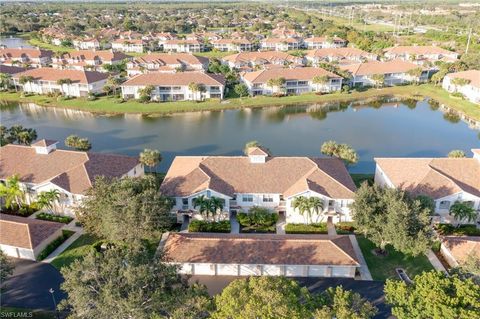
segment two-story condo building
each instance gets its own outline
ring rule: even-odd
[[[155,46],[153,45],[153,41],[149,41],[142,39],[124,39],[120,38],[115,40],[112,43],[112,49],[115,51],[138,53],[142,53],[147,51],[150,50],[154,50]]]
[[[182,52],[188,53],[201,52],[205,51],[205,43],[196,39],[186,39],[184,40],[176,39],[174,40],[168,40],[163,42],[163,50],[165,51]]]
[[[216,98],[223,99],[225,84],[225,78],[221,75],[211,74],[195,71],[190,72],[180,72],[176,73],[156,72],[140,74],[128,80],[121,85],[123,98],[128,99],[132,98],[139,99],[141,90],[147,86],[153,86],[154,90],[151,94],[151,99],[155,101],[170,101],[193,100],[201,100],[211,98]],[[201,90],[193,92],[189,86],[192,83],[198,84]]]
[[[383,85],[390,86],[415,81],[414,77],[408,74],[409,71],[421,67],[414,63],[402,60],[392,60],[387,62],[375,61],[371,61],[363,63],[345,65],[341,65],[340,68],[346,70],[352,75],[352,79],[350,81],[351,85],[370,86],[378,85],[372,76],[377,75],[384,75],[384,81]],[[418,82],[426,81],[429,77],[429,70],[422,68],[423,71]]]
[[[269,50],[278,51],[282,51],[297,50],[301,48],[303,44],[303,43],[302,39],[294,38],[265,38],[260,41],[260,49],[266,51],[271,51]]]
[[[78,50],[99,50],[101,49],[101,45],[99,40],[95,38],[77,38],[72,41],[74,47]],[[108,49],[109,46],[110,48],[110,45],[106,45],[108,46],[103,48],[104,49]]]
[[[241,73],[241,79],[247,86],[251,95],[269,95],[282,92],[289,94],[299,94],[313,91],[324,92],[331,92],[341,90],[342,82],[342,77],[321,68],[311,67],[306,67],[302,68],[276,68],[250,72]],[[283,87],[269,86],[269,80],[281,78],[286,79]],[[327,77],[326,82],[318,83],[314,80],[317,77]]]
[[[0,48],[0,63],[7,65],[28,66],[35,67],[39,67],[46,66],[51,63],[51,59],[53,52],[48,50],[25,48]]]
[[[235,54],[226,56],[221,59],[223,64],[227,64],[230,68],[234,68],[238,70],[247,71],[252,71],[256,69],[262,69],[269,66],[274,65],[279,66],[294,65],[292,66],[298,65],[303,66],[303,60],[301,57],[297,57],[284,52],[276,51],[263,51],[259,52],[242,52]]]
[[[29,146],[8,144],[0,148],[1,155],[0,160],[0,182],[14,175],[18,175],[22,188],[26,193],[26,199],[27,203],[34,201],[41,192],[57,189],[60,193],[60,198],[55,204],[55,210],[64,214],[73,215],[72,209],[82,201],[86,192],[93,184],[97,176],[103,176],[111,178],[128,176],[133,177],[144,175],[144,169],[138,158],[120,155],[73,151],[56,149],[57,141],[47,140],[41,140]]]
[[[426,62],[434,62],[439,61],[450,62],[454,62],[458,59],[459,55],[458,53],[447,50],[437,46],[397,46],[385,49],[384,50],[384,57],[389,60],[396,59],[401,59],[407,61],[411,61],[417,64],[422,65]]]
[[[272,157],[263,148],[253,147],[248,150],[248,156],[176,156],[159,190],[164,194],[175,198],[175,205],[173,210],[181,221],[183,214],[191,215],[195,218],[202,218],[194,205],[194,199],[199,196],[216,197],[224,200],[224,212],[223,217],[227,218],[230,212],[246,211],[253,206],[265,207],[277,212],[284,214],[288,223],[307,223],[307,219],[292,207],[292,202],[297,196],[318,197],[324,202],[324,208],[322,213],[313,219],[320,221],[330,217],[335,221],[351,221],[349,204],[353,202],[355,186],[342,161],[334,158],[280,157]]]
[[[306,48],[311,49],[332,48],[346,47],[347,43],[347,41],[341,38],[335,36],[333,37],[312,37],[304,39],[304,44]]]
[[[39,68],[35,69],[30,69],[24,72],[17,73],[12,77],[14,85],[21,88],[25,92],[40,94],[57,93],[68,96],[81,97],[86,97],[90,93],[101,93],[103,88],[106,83],[108,78],[108,74],[94,71],[64,70],[49,68]],[[29,80],[25,83],[22,83],[25,79]]]
[[[442,83],[442,87],[450,93],[457,92],[461,93],[470,101],[477,104],[480,104],[480,70],[469,70],[465,71],[447,74],[444,78]],[[456,84],[454,79],[463,79],[464,84]]]
[[[117,64],[122,63],[123,60],[131,58],[130,57],[121,52],[116,52],[112,50],[105,50],[101,51],[91,50],[78,50],[52,56],[52,67],[59,69],[82,70],[93,70],[101,72],[105,71],[102,65],[111,64]]]
[[[377,60],[377,55],[355,48],[339,47],[341,48],[326,48],[309,50],[305,56],[306,60],[312,63],[312,65],[316,65],[319,63],[324,63],[335,62],[339,64],[351,64]]]
[[[209,59],[207,58],[187,53],[176,53],[171,52],[167,53],[152,53],[135,59],[127,63],[127,72],[129,76],[131,76],[143,73],[154,72],[198,71],[203,71],[208,69]]]
[[[220,51],[232,51],[232,52],[236,51],[240,52],[247,51],[253,51],[254,47],[254,45],[250,40],[244,39],[237,39],[233,38],[235,39],[221,39],[214,41],[212,41],[213,48]]]
[[[480,208],[480,149],[473,149],[474,154],[473,158],[375,158],[376,165],[375,178],[375,183],[382,186],[399,188],[408,192],[414,196],[421,195],[425,195],[431,197],[435,202],[435,210],[441,222],[454,222],[453,217],[449,215],[449,210],[452,204],[456,201],[466,202],[479,212]]]

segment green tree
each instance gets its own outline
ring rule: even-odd
[[[354,202],[351,206],[352,215],[356,225],[357,229],[373,242],[378,248],[379,252],[384,253],[387,244],[391,244],[396,250],[406,254],[415,256],[426,252],[431,244],[432,231],[430,225],[430,209],[422,208],[420,201],[412,200],[401,190],[390,188],[382,188],[375,184],[371,187],[367,183],[363,183],[356,193]]]
[[[139,97],[140,102],[145,103],[150,102],[151,100],[151,95],[154,89],[155,88],[151,85],[148,85],[143,88],[139,90],[139,94],[140,98]]]
[[[193,93],[193,97],[194,101],[197,101],[198,94],[205,91],[205,87],[202,85],[194,82],[190,82],[188,85],[188,89]]]
[[[131,178],[109,179],[102,177],[98,177],[91,188],[87,190],[86,197],[75,211],[78,218],[84,225],[86,231],[99,237],[112,241],[131,242],[140,239],[147,239],[157,237],[159,232],[169,230],[175,220],[170,212],[172,207],[172,200],[160,194],[158,183],[154,176],[145,176],[140,178]]]
[[[0,73],[0,87],[3,89],[7,89],[9,88],[11,84],[11,80],[12,78],[10,74],[6,73]]]
[[[3,284],[8,277],[13,273],[14,267],[13,263],[12,263],[1,249],[0,250],[0,282]]]
[[[343,160],[347,164],[354,164],[358,162],[358,155],[354,149],[350,145],[346,144],[340,144],[334,141],[329,140],[323,143],[321,147],[321,153],[328,156],[332,156]]]
[[[130,248],[120,245],[111,247],[100,253],[93,249],[81,260],[74,261],[70,266],[62,268],[61,272],[65,280],[61,287],[68,294],[68,298],[60,304],[60,309],[69,309],[73,317],[82,319],[93,318],[109,318],[113,319],[134,318],[158,318],[187,319],[206,318],[211,305],[211,301],[205,289],[198,285],[189,286],[187,280],[179,275],[175,266],[167,264],[156,258],[151,258],[151,254],[142,247]]]
[[[450,208],[449,211],[449,215],[454,216],[455,220],[459,221],[460,222],[462,221],[473,222],[476,220],[478,214],[472,206],[464,202],[456,201],[455,202]]]
[[[328,76],[326,75],[322,75],[324,76],[317,76],[313,77],[312,82],[312,83],[316,85],[316,91],[318,91],[320,90],[320,86],[324,86],[329,83],[330,80]]]
[[[50,214],[54,212],[55,204],[60,198],[60,193],[57,189],[52,189],[52,190],[40,193],[37,198],[37,205],[38,203],[40,209],[45,209],[49,210]]]
[[[248,142],[247,142],[244,147],[244,149],[243,151],[245,155],[248,155],[248,152],[250,148],[252,148],[256,147],[260,148],[268,153],[270,151],[267,148],[262,145],[257,141],[253,140]]]
[[[238,84],[234,86],[234,92],[240,96],[241,99],[244,96],[248,96],[249,92],[248,87],[244,84]]]
[[[443,79],[447,73],[447,71],[442,71],[442,70],[432,75],[431,80],[435,85],[439,85],[443,80]]]
[[[57,80],[56,84],[59,85],[62,93],[63,96],[65,93],[63,89],[64,85],[68,85],[72,83],[72,80],[67,78],[63,78],[65,79],[61,79]]]
[[[368,319],[374,317],[378,310],[369,302],[362,298],[360,294],[348,290],[344,290],[341,285],[336,287],[330,287],[320,296],[322,306],[315,310],[314,315],[314,319],[325,319],[329,318],[344,319]]]
[[[421,208],[426,209],[427,209],[430,215],[433,215],[435,211],[435,202],[430,196],[424,195],[419,195],[415,197],[415,200],[419,201]]]
[[[275,93],[281,89],[286,82],[285,78],[281,77],[277,78],[272,78],[267,81],[266,85],[272,88],[272,92]]]
[[[150,172],[153,170],[151,169],[155,167],[161,162],[162,158],[162,157],[159,151],[157,150],[148,149],[144,149],[144,151],[140,153],[139,159],[142,164],[149,167],[150,168]]]
[[[76,135],[69,135],[65,140],[64,142],[66,146],[74,149],[78,151],[86,151],[90,150],[92,146],[88,139],[89,138],[83,138],[79,137]]]
[[[299,211],[302,216],[306,216],[306,222],[309,223],[313,222],[313,217],[315,216],[319,217],[322,213],[324,207],[324,203],[320,198],[316,197],[312,197],[298,196],[292,202],[293,208]]]
[[[25,145],[30,145],[36,138],[37,140],[37,133],[35,129],[29,128],[25,128],[21,125],[14,125],[7,130],[7,131],[9,135],[7,139],[12,142],[17,142],[18,144]]]
[[[5,202],[5,207],[11,209],[21,206],[23,202],[25,197],[25,193],[20,184],[20,180],[18,175],[14,175],[6,179],[5,183],[0,183],[0,196]]]
[[[412,284],[408,284],[403,281],[388,279],[385,286],[385,294],[386,302],[392,306],[392,313],[399,319],[421,319],[425,318],[440,319],[478,318],[480,311],[480,285],[475,284],[471,279],[462,280],[457,275],[447,276],[441,272],[435,271],[429,272],[425,272],[415,277]]]
[[[296,281],[282,277],[249,277],[244,279],[238,279],[233,281],[223,290],[221,294],[215,297],[216,310],[212,315],[212,319],[222,319],[227,318],[232,319],[255,318],[269,319],[286,318],[297,319],[310,318],[313,306],[312,297],[306,287],[300,287]]]
[[[460,279],[464,280],[470,278],[478,285],[480,285],[480,255],[476,252],[470,252],[460,265],[449,270],[449,274],[457,274]]]
[[[451,83],[455,86],[455,90],[456,92],[459,86],[464,86],[470,84],[471,81],[469,79],[459,78],[455,78],[451,80]]]
[[[30,82],[33,82],[34,79],[33,76],[23,76],[23,75],[19,77],[19,84],[23,85]]]
[[[414,68],[407,71],[407,74],[413,78],[414,79],[414,83],[417,84],[420,82],[420,79],[423,72],[423,69],[420,67],[416,67],[418,68]]]
[[[194,208],[198,208],[199,213],[207,220],[210,219],[210,215],[214,220],[216,215],[222,211],[224,206],[222,199],[215,197],[208,198],[202,195],[193,199],[193,204]]]
[[[465,158],[466,156],[465,152],[464,152],[461,150],[453,150],[449,152],[448,155],[449,158]]]
[[[383,74],[375,74],[371,76],[372,81],[374,82],[376,87],[379,88],[383,86],[385,81],[385,75]]]

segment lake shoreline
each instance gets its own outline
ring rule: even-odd
[[[350,102],[358,100],[371,100],[390,97],[401,98],[412,98],[418,100],[426,98],[432,98],[458,112],[476,121],[480,121],[480,108],[472,103],[442,95],[443,90],[430,84],[413,85],[382,88],[378,89],[372,88],[364,91],[347,93],[335,93],[319,95],[312,93],[300,95],[281,97],[257,96],[258,97],[231,98],[223,100],[210,100],[199,102],[191,101],[142,103],[132,100],[120,103],[118,98],[107,96],[100,97],[95,100],[89,100],[85,98],[74,98],[60,101],[55,98],[44,95],[21,96],[21,92],[0,92],[0,101],[6,102],[33,103],[43,107],[49,107],[61,109],[69,109],[103,115],[135,114],[152,115],[170,115],[179,113],[205,111],[216,111],[233,109],[254,108],[272,106],[280,106],[321,103]]]

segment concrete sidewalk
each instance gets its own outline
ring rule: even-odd
[[[332,221],[327,221],[327,227],[328,235],[337,235],[337,233],[334,225]]]
[[[430,249],[427,254],[427,257],[434,268],[439,271],[443,272],[446,274],[448,274],[447,270],[445,268],[433,251]]]
[[[285,229],[286,222],[284,213],[283,215],[282,213],[280,216],[279,214],[279,218],[276,225],[276,234],[284,235],[286,234]]]
[[[236,219],[236,215],[232,214],[231,213],[230,219],[231,229],[231,233],[234,234],[239,234],[240,230],[240,226],[238,220]]]
[[[360,264],[360,268],[359,270],[361,278],[361,280],[373,280],[373,279],[369,270],[366,262],[355,235],[349,235],[350,238],[352,243],[353,248]]]
[[[50,263],[60,254],[65,250],[75,241],[83,234],[83,229],[80,228],[79,230],[75,230],[76,232],[58,247],[46,258],[40,262],[46,263]],[[62,228],[65,230],[73,230],[66,227]]]

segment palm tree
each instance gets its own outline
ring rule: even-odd
[[[324,76],[316,76],[312,79],[312,83],[316,84],[316,90],[319,91],[319,86],[323,86],[329,83],[330,78],[326,75],[322,75]]]
[[[198,210],[202,216],[207,219],[211,208],[211,204],[210,200],[203,195],[200,196],[193,199],[193,204],[194,208],[197,208],[198,206]]]
[[[146,149],[144,151],[140,153],[140,162],[146,166],[150,167],[150,171],[151,173],[153,167],[157,166],[160,161],[162,160],[162,156],[158,150]]]
[[[271,87],[272,88],[272,92],[274,91],[274,87],[278,89],[279,89],[284,85],[286,81],[285,78],[281,77],[277,78],[272,78],[267,81],[267,86]]]
[[[45,192],[40,193],[37,199],[38,204],[40,209],[46,208],[52,214],[55,206],[55,202],[59,200],[60,198],[60,193],[57,189],[52,189],[52,190]]]
[[[455,87],[455,92],[457,92],[458,86],[462,86],[470,84],[471,81],[469,79],[459,78],[453,78],[451,82]]]
[[[10,209],[16,206],[19,207],[22,203],[24,199],[25,194],[21,187],[19,180],[19,175],[14,175],[8,178],[7,177],[5,184],[0,183],[0,198],[5,199],[5,206]]]
[[[194,82],[190,82],[188,85],[188,89],[193,93],[193,98],[196,102],[197,98],[197,92],[200,92],[201,90],[201,86],[198,84]]]
[[[60,86],[60,89],[62,93],[62,95],[64,94],[63,85],[67,84],[68,85],[72,83],[72,80],[67,78],[63,79],[61,79],[57,80],[56,84]]]
[[[29,82],[32,82],[34,80],[33,76],[23,76],[23,75],[19,77],[19,84],[23,85]]]
[[[0,87],[3,89],[8,89],[10,85],[11,81],[11,75],[7,73],[0,73]]]
[[[215,220],[215,216],[223,210],[224,206],[224,202],[221,198],[215,197],[211,197],[210,199],[212,210],[213,208],[213,217]]]
[[[418,67],[417,68],[411,69],[408,72],[407,70],[407,74],[414,78],[414,83],[417,84],[420,82],[420,78],[423,72],[422,68]]]
[[[449,211],[449,215],[453,215],[455,219],[459,221],[466,220],[467,222],[471,222],[475,221],[478,215],[474,208],[471,206],[463,202],[457,201],[450,207]]]
[[[310,210],[310,218],[312,222],[312,216],[317,216],[317,220],[322,213],[324,206],[324,202],[318,197],[310,197],[308,200],[308,206]]]
[[[318,220],[318,216],[321,215],[324,205],[322,200],[318,197],[313,197],[297,196],[293,201],[293,208],[298,210],[301,215],[305,218],[307,223],[311,223],[313,220],[313,216],[316,215]]]
[[[305,214],[307,214],[309,213],[309,209],[308,198],[303,196],[299,196],[295,198],[292,203],[292,208],[293,206],[294,210],[298,210],[301,216],[302,215],[305,219]],[[306,220],[308,223],[308,214]]]
[[[383,74],[373,74],[371,78],[374,82],[376,87],[378,88],[382,86],[383,86],[385,79],[385,75]]]

